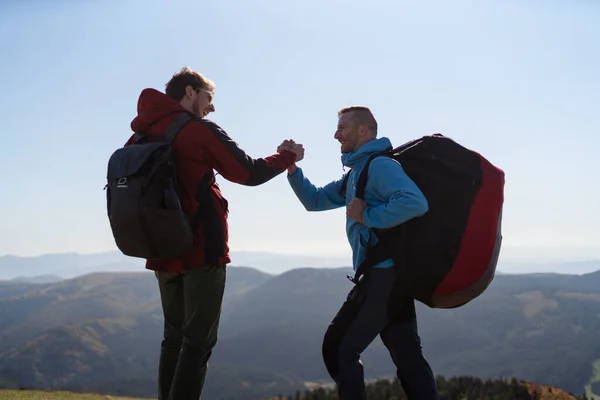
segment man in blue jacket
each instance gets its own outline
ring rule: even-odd
[[[389,301],[393,291],[396,273],[393,260],[389,259],[375,265],[368,275],[353,289],[328,328],[324,338],[322,351],[326,368],[337,385],[339,399],[366,399],[364,376],[360,355],[379,334],[396,367],[398,379],[410,400],[439,400],[435,379],[428,363],[423,355],[417,328],[414,299],[395,293],[392,308]],[[355,271],[366,257],[366,247],[374,245],[377,239],[370,228],[390,228],[422,215],[428,211],[428,201],[413,181],[407,176],[399,163],[388,157],[377,157],[370,162],[364,201],[355,197],[357,181],[363,167],[371,155],[391,148],[391,141],[386,137],[377,138],[377,122],[368,107],[352,106],[341,109],[338,113],[338,125],[334,138],[341,142],[342,164],[350,169],[345,191],[342,185],[343,177],[322,187],[316,187],[303,174],[302,170],[295,165],[288,168],[288,180],[299,200],[308,211],[324,211],[346,206],[346,233],[353,252],[353,266]]]

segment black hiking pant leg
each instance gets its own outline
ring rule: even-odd
[[[402,304],[397,304],[396,311],[393,315],[391,320],[381,333],[380,336],[384,345],[388,350],[396,369],[396,373],[401,385],[409,400],[440,400],[435,378],[429,364],[422,353],[421,341],[419,336],[415,308],[415,302],[411,297],[406,297],[402,300],[394,300]]]
[[[361,354],[383,330],[389,321],[387,308],[388,298],[393,286],[395,275],[394,268],[373,268],[368,276],[359,285],[352,289],[346,300],[328,328],[324,338],[322,350],[324,362],[328,372],[337,385],[339,399],[346,400],[363,400],[367,399],[364,380],[364,372],[360,358]]]
[[[158,372],[158,400],[168,400],[172,382],[178,360],[183,338],[184,313],[183,284],[182,274],[176,273],[156,272],[155,274],[158,280],[162,307],[164,318],[163,339],[161,345]]]
[[[161,349],[161,360],[159,366],[159,400],[200,400],[206,376],[208,364],[213,349],[217,342],[222,302],[226,278],[226,266],[211,266],[213,265],[187,270],[179,274],[157,272],[165,317],[165,335]],[[183,295],[175,295],[179,290]],[[178,321],[183,323],[175,325]],[[168,300],[176,302],[172,304]]]

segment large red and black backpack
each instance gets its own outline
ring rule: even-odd
[[[454,308],[464,305],[484,292],[494,277],[502,240],[501,225],[504,196],[504,172],[479,154],[462,146],[453,140],[440,134],[425,136],[384,152],[375,154],[369,159],[357,181],[356,197],[363,199],[368,175],[369,164],[376,156],[388,156],[398,161],[406,173],[416,184],[427,198],[430,210],[421,217],[414,218],[396,227],[384,230],[374,229],[379,242],[367,251],[367,258],[358,268],[352,280],[356,283],[377,263],[393,257],[398,273],[397,284],[401,286],[403,292],[432,308]]]

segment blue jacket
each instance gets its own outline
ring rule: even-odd
[[[365,258],[366,247],[376,243],[376,236],[372,233],[371,228],[387,228],[395,226],[422,215],[428,211],[428,202],[419,188],[405,173],[400,163],[388,157],[376,157],[370,165],[364,199],[367,205],[363,215],[363,224],[346,217],[346,232],[353,254],[352,258],[354,271]],[[339,193],[344,176],[322,187],[316,187],[304,176],[300,167],[292,175],[288,174],[288,181],[300,201],[307,211],[323,211],[343,207],[350,203],[355,197],[356,185],[359,175],[370,155],[392,147],[389,138],[382,137],[366,143],[356,151],[342,154],[342,164],[352,170],[348,179],[346,193]],[[389,267],[394,264],[391,259],[375,265],[377,267]]]

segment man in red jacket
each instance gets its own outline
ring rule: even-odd
[[[226,266],[230,261],[228,243],[228,204],[214,179],[214,170],[231,182],[251,186],[260,185],[272,179],[303,158],[304,150],[302,146],[285,141],[279,146],[277,153],[265,158],[252,159],[215,123],[204,118],[215,109],[212,102],[215,84],[201,74],[185,67],[168,81],[164,94],[154,89],[143,89],[138,102],[138,114],[131,123],[132,131],[150,134],[150,141],[157,140],[177,115],[187,111],[193,118],[181,130],[173,144],[182,208],[189,216],[202,215],[195,233],[194,248],[185,258],[174,260],[146,260],[146,268],[154,271],[158,280],[164,317],[164,338],[161,345],[158,381],[159,400],[198,400],[202,394],[209,358],[216,343],[226,276]],[[203,193],[198,193],[201,181],[208,182]],[[200,195],[205,209],[197,214]],[[135,144],[135,133],[125,145]]]

